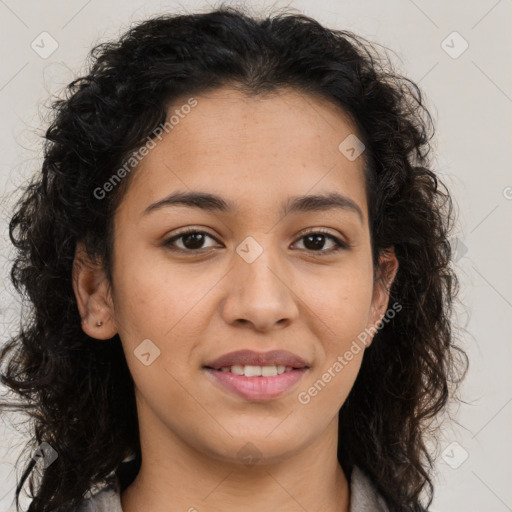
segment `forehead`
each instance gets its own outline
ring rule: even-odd
[[[340,149],[340,143],[357,133],[354,124],[341,108],[322,98],[291,89],[285,89],[266,95],[250,96],[229,88],[221,88],[193,97],[196,103],[191,109],[182,106],[192,104],[189,97],[182,97],[169,106],[168,120],[172,118],[172,129],[162,133],[161,138],[138,165],[125,197],[120,207],[139,214],[151,203],[174,191],[201,190],[231,199],[241,214],[259,208],[266,209],[282,207],[283,198],[311,193],[338,192],[350,197],[359,205],[365,217],[367,209],[362,157],[350,160]]]

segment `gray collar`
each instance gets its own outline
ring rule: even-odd
[[[351,496],[350,501],[350,512],[389,512],[384,500],[377,492],[375,488],[367,476],[356,466],[352,470],[350,489]]]

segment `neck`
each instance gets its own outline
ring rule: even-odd
[[[277,510],[285,512],[297,512],[303,510],[314,510],[318,512],[349,512],[350,496],[348,482],[337,459],[337,416],[319,438],[305,449],[292,456],[274,461],[262,459],[253,465],[244,465],[239,461],[223,460],[205,454],[183,442],[166,428],[160,429],[139,427],[141,439],[142,461],[140,470],[132,484],[121,493],[122,512],[136,512],[142,510],[157,512],[187,511],[192,512],[207,510],[211,512],[225,511],[228,504],[230,512],[253,512],[265,510]]]

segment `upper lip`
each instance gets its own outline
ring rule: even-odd
[[[207,367],[215,369],[237,365],[243,366],[247,365],[254,366],[263,366],[280,365],[295,368],[305,368],[309,367],[303,359],[296,355],[290,352],[282,350],[273,350],[263,353],[250,350],[241,350],[225,354],[205,365]]]

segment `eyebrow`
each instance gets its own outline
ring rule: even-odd
[[[237,210],[236,203],[217,195],[209,193],[196,191],[194,192],[185,192],[177,191],[151,204],[143,211],[142,216],[163,208],[175,206],[183,206],[200,209],[206,211],[229,213],[233,213]],[[325,194],[319,194],[299,196],[291,196],[281,207],[280,215],[285,216],[291,213],[323,211],[334,209],[349,210],[357,214],[362,224],[364,218],[360,207],[351,199],[336,192]]]

